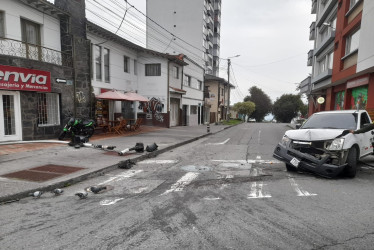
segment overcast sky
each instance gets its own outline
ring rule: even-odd
[[[231,59],[232,69],[230,76],[230,83],[239,86],[231,93],[232,104],[242,101],[244,96],[248,95],[248,89],[253,86],[261,88],[274,101],[283,94],[296,93],[297,84],[306,78],[311,72],[311,67],[307,67],[307,52],[313,48],[313,44],[309,39],[309,27],[315,16],[311,14],[311,0],[306,0],[222,0],[221,37],[221,45],[220,58],[227,58],[240,54],[240,57]],[[98,19],[97,16],[106,14],[105,11],[111,14],[109,10],[99,11],[96,15],[92,11],[101,4],[112,1],[104,1],[86,0],[86,14],[88,19],[96,23],[102,21],[105,25],[105,21]],[[146,14],[146,0],[130,0],[128,2]],[[106,24],[107,28],[114,32],[119,24],[123,15],[121,12],[111,25]],[[220,77],[227,79],[227,60],[221,60],[220,69],[221,67]],[[126,31],[139,40],[140,35],[145,37],[145,29],[137,34],[133,31]],[[114,0],[119,2],[123,4],[125,0]],[[125,29],[127,25],[122,25],[121,29]],[[125,19],[132,18],[128,14]]]

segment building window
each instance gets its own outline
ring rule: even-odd
[[[360,0],[350,0],[350,10],[354,5],[355,7],[356,3]]]
[[[25,49],[26,54],[26,58],[30,59],[39,60],[41,59],[40,37],[40,25],[27,20],[21,19],[21,33],[23,45]]]
[[[110,81],[110,53],[109,49],[104,48],[104,74],[105,82],[109,83]]]
[[[189,86],[190,88],[191,84],[191,76],[185,75],[184,81],[184,85],[187,86]]]
[[[95,54],[96,76],[96,80],[102,80],[102,65],[101,60],[102,54],[101,47],[97,45],[95,45]]]
[[[203,86],[202,81],[199,81],[198,79],[198,89],[201,90],[202,90]]]
[[[145,64],[145,76],[161,76],[161,64]]]
[[[124,56],[124,72],[129,73],[129,69],[130,67],[129,68],[130,64],[129,66],[130,58],[126,56]]]
[[[357,30],[346,38],[346,51],[345,55],[347,55],[357,50],[359,46],[359,40],[360,30]]]
[[[190,108],[190,114],[192,115],[196,115],[197,113],[197,106],[195,105],[191,105]]]
[[[5,37],[5,25],[4,16],[4,12],[1,12],[0,10],[0,37]]]
[[[59,116],[60,118],[59,111],[59,95],[55,93],[38,93],[38,125],[40,126],[44,126],[59,125],[60,123]]]
[[[134,60],[134,75],[137,75],[137,60]]]
[[[173,76],[175,79],[179,79],[179,68],[175,66],[173,68]]]
[[[221,91],[221,95],[224,96],[224,88],[222,88]]]

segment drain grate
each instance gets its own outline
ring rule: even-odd
[[[65,175],[85,169],[86,168],[57,165],[49,164],[50,165],[45,165],[25,170],[10,173],[3,175],[1,175],[1,177],[18,179],[37,182],[42,182]]]

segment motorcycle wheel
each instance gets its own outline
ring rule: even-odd
[[[87,137],[91,137],[94,133],[94,127],[88,127],[85,129],[85,133]]]
[[[63,140],[66,134],[66,131],[62,131],[59,136],[58,138],[59,140]]]

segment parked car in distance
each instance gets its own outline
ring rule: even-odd
[[[273,157],[281,161],[285,162],[287,171],[295,171],[299,169],[312,172],[325,177],[335,177],[342,173],[351,178],[356,176],[358,166],[357,163],[359,159],[368,155],[373,154],[373,135],[372,131],[360,134],[349,133],[349,130],[356,130],[364,127],[372,122],[370,117],[365,110],[345,110],[341,111],[326,111],[313,114],[298,130],[288,130],[283,137],[274,150]]]

